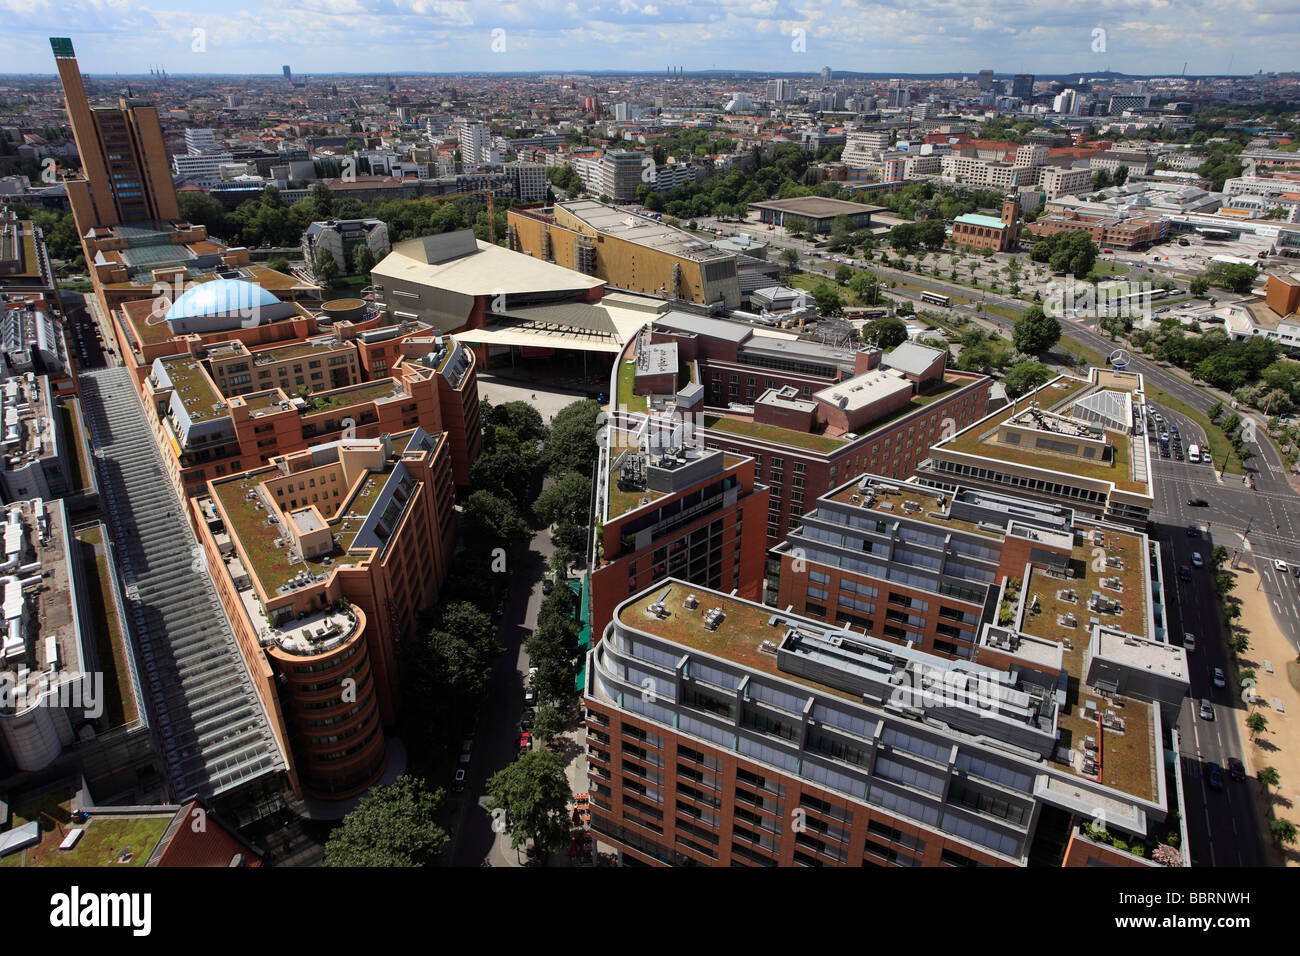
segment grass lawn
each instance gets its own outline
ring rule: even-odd
[[[981,305],[981,311],[992,313],[1013,321],[1019,319],[1022,313],[1010,307],[994,303],[985,303]]]
[[[95,867],[123,865],[137,867],[144,866],[172,819],[172,813],[151,814],[125,818],[98,816],[81,825],[85,831],[73,850],[63,851],[58,847],[71,827],[71,794],[67,791],[54,791],[14,809],[15,825],[39,819],[41,829],[41,843],[0,859],[0,867],[50,866]],[[128,862],[119,863],[120,855],[128,849],[131,855]]]
[[[706,429],[741,435],[780,444],[796,446],[819,452],[832,452],[844,444],[843,440],[819,435],[808,434],[791,429],[718,416],[706,416],[704,423]]]
[[[648,409],[646,397],[633,394],[636,366],[636,362],[620,361],[618,375],[618,393],[616,397],[616,406],[631,412],[644,412]]]

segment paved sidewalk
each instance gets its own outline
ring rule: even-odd
[[[1238,661],[1239,670],[1254,670],[1256,703],[1245,710],[1233,709],[1243,741],[1249,741],[1244,758],[1264,825],[1277,816],[1300,825],[1300,740],[1296,739],[1295,721],[1300,718],[1300,693],[1288,677],[1288,666],[1300,674],[1293,648],[1275,624],[1261,577],[1253,566],[1257,558],[1243,553],[1238,570],[1228,569],[1238,582],[1231,594],[1241,600],[1241,616],[1237,624],[1249,634],[1250,648]],[[1300,866],[1300,852],[1293,846],[1283,857],[1269,833],[1264,838],[1270,857],[1276,865]],[[1268,766],[1274,767],[1280,776],[1280,786],[1267,798],[1253,779],[1259,770]],[[1246,727],[1246,717],[1255,711],[1267,717],[1268,727],[1258,739]]]

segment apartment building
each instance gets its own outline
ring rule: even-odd
[[[200,494],[205,480],[255,468],[268,459],[340,437],[374,437],[422,426],[442,433],[444,419],[454,426],[451,454],[458,483],[468,484],[468,470],[479,449],[477,388],[473,352],[452,340],[434,342],[424,327],[412,324],[404,333],[409,340],[344,343],[328,336],[264,351],[250,351],[239,341],[199,352],[156,358],[140,386],[147,416],[154,429],[169,475],[181,496]],[[384,345],[397,348],[399,357],[391,368],[367,351]],[[362,379],[363,363],[388,375]],[[389,333],[394,339],[403,334],[401,329]]]
[[[383,729],[393,727],[400,702],[400,646],[417,636],[419,612],[435,603],[454,551],[454,485],[447,436],[417,428],[370,439],[342,439],[274,458],[269,466],[207,482],[203,494],[189,501],[209,570],[283,751],[289,756],[289,778],[297,794],[339,800],[362,792],[382,776],[387,764]]]
[[[916,469],[917,476],[931,483],[1009,491],[1038,500],[1068,503],[1080,513],[1136,527],[1144,526],[1153,506],[1150,452],[1145,436],[1145,398],[1140,374],[1093,368],[1088,379],[1062,375],[1041,388],[935,442]]]
[[[704,449],[680,422],[642,419],[631,429],[606,428],[597,471],[596,514],[591,547],[591,632],[601,634],[618,604],[634,593],[671,576],[757,600],[761,595],[766,539],[767,488],[756,482],[754,461],[742,456]]]
[[[1123,626],[1143,624],[1151,612],[1128,590],[1119,602],[1106,593],[1106,621],[1062,629],[1053,615],[1062,592],[1087,600],[1047,553],[1026,546],[1021,597],[1010,597],[1007,581],[996,589],[1011,605],[1006,624],[983,624],[972,659],[952,658],[671,578],[626,600],[588,656],[584,688],[592,830],[618,849],[623,864],[694,866],[1071,866],[1094,860],[1127,867],[1155,865],[1147,858],[1083,841],[1081,828],[1103,807],[1110,830],[1161,841],[1181,806],[1175,770],[1165,770],[1170,728],[1189,685],[1186,652]],[[1123,564],[1122,585],[1146,573],[1144,541],[1136,536],[1105,542]],[[1036,534],[1031,517],[1017,534]]]
[[[301,237],[301,247],[304,260],[308,268],[314,270],[317,256],[322,250],[329,253],[341,277],[359,274],[356,265],[356,250],[364,245],[369,249],[375,263],[383,259],[391,250],[387,225],[380,219],[348,219],[311,222]]]
[[[878,350],[844,350],[728,321],[670,311],[657,316],[616,365],[644,344],[675,343],[682,375],[676,372],[675,394],[650,396],[644,403],[615,375],[610,383],[620,417],[627,418],[641,412],[685,419],[709,448],[754,459],[756,480],[770,487],[766,532],[770,545],[777,543],[808,503],[849,476],[869,469],[904,478],[925,458],[932,442],[985,417],[991,383],[988,377],[945,369],[945,352],[908,342],[885,355]]]

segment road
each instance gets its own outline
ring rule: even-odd
[[[524,706],[524,684],[529,662],[522,644],[533,627],[542,602],[541,583],[553,550],[548,527],[536,532],[528,548],[508,571],[508,597],[500,623],[500,639],[505,651],[498,658],[478,720],[464,793],[454,796],[460,803],[452,821],[451,865],[471,867],[521,865],[521,859],[509,846],[509,836],[494,832],[487,804],[486,782],[493,774],[511,764],[518,756],[519,722]]]

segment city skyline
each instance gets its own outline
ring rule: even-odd
[[[1294,63],[1288,56],[1300,38],[1300,12],[1272,2],[1243,2],[1210,8],[1207,3],[1140,0],[1134,3],[1068,4],[1050,11],[1034,10],[1034,20],[1016,6],[984,2],[959,7],[939,0],[905,8],[896,3],[828,0],[809,10],[783,0],[643,3],[503,2],[443,2],[439,0],[288,0],[261,6],[237,0],[217,15],[185,0],[151,6],[131,0],[109,5],[82,0],[58,6],[38,0],[2,0],[7,17],[10,74],[49,74],[47,38],[74,22],[83,71],[92,74],[137,73],[157,64],[173,75],[270,74],[287,61],[296,74],[381,72],[348,67],[382,63],[384,72],[505,73],[574,71],[574,51],[582,52],[582,70],[663,71],[669,63],[689,71],[748,70],[758,61],[778,73],[815,73],[824,66],[852,72],[971,73],[991,67],[1001,72],[1173,74],[1209,75],[1285,71]],[[481,49],[471,41],[481,33]]]

